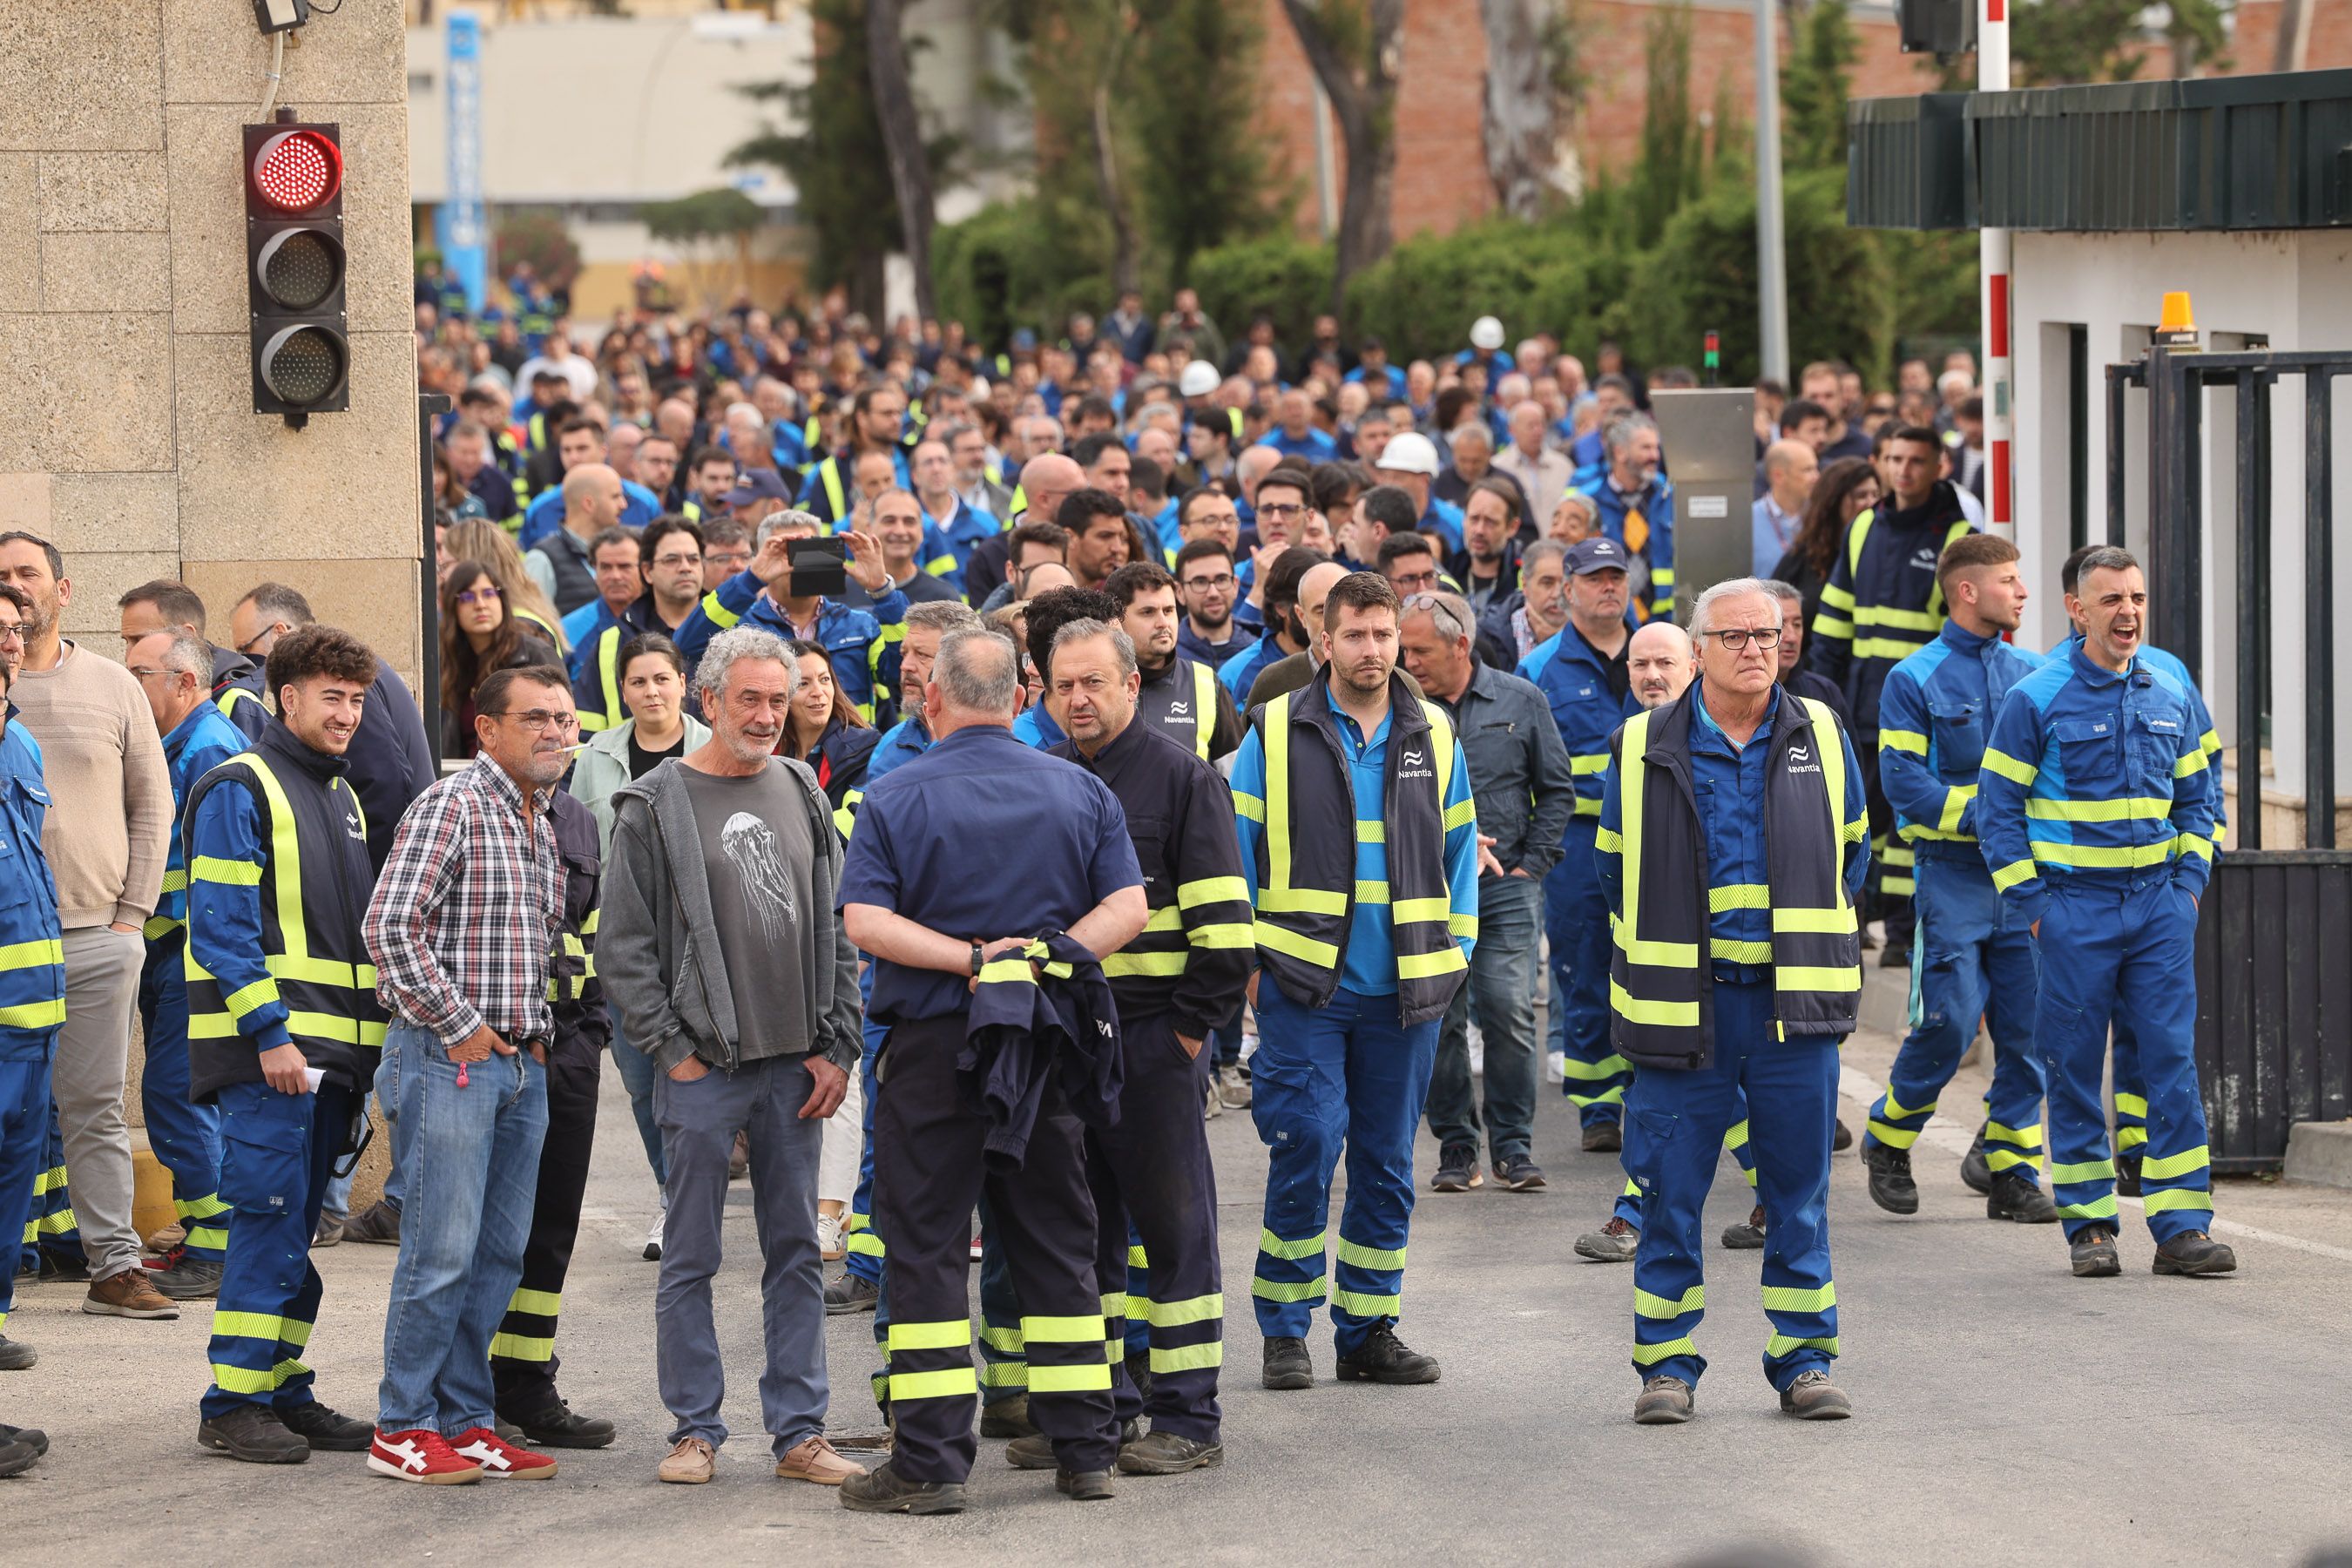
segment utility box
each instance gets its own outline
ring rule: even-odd
[[[1975,51],[1977,44],[1977,0],[1896,0],[1895,8],[1901,50],[1905,53],[1930,53],[1945,58]]]
[[[1751,575],[1755,462],[1754,394],[1748,388],[1653,390],[1651,412],[1659,426],[1662,448],[1675,488],[1675,584],[1677,621],[1687,623],[1688,610],[1702,591],[1718,582]]]

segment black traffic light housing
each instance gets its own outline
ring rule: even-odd
[[[1896,0],[1895,9],[1902,53],[1931,53],[1944,59],[1975,51],[1977,45],[1977,0]]]
[[[300,429],[310,414],[348,410],[350,355],[345,291],[347,268],[342,216],[343,164],[339,124],[299,122],[282,108],[272,123],[244,127],[244,174],[254,409],[257,413],[282,415],[289,427]]]

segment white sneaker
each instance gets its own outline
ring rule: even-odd
[[[843,1244],[843,1221],[840,1215],[821,1214],[817,1218],[817,1237],[822,1258],[826,1261],[838,1261],[845,1255]]]
[[[649,1230],[642,1252],[643,1258],[647,1261],[658,1261],[663,1254],[663,1239],[667,1215],[666,1209],[657,1215]]]

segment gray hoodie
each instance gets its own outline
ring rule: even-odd
[[[684,763],[672,760],[613,793],[614,821],[604,868],[596,966],[606,996],[619,1008],[625,1037],[666,1072],[693,1055],[723,1070],[739,1068],[740,1035],[714,914],[700,837],[681,773]],[[831,920],[810,922],[803,972],[815,979],[816,1050],[847,1071],[855,1068],[861,1048],[855,951],[835,912]],[[818,850],[812,872],[814,907],[833,911],[844,853],[824,794],[805,764],[779,757],[771,764],[791,770],[808,795],[812,841]]]

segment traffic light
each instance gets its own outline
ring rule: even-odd
[[[1930,52],[1944,59],[1975,51],[1977,45],[1977,0],[1896,0],[1895,7],[1900,48],[1903,53]]]
[[[299,429],[311,413],[348,410],[349,345],[345,303],[346,264],[341,197],[344,168],[338,124],[295,122],[290,110],[280,110],[275,122],[243,128],[254,411],[283,415],[289,426]]]

